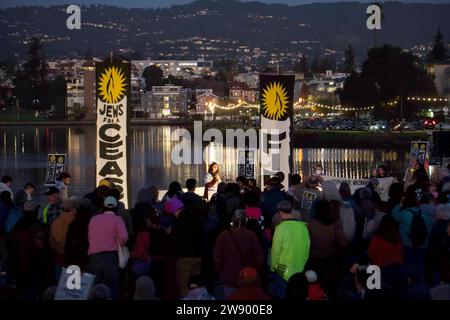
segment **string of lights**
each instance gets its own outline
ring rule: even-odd
[[[339,105],[331,106],[323,104],[311,102],[309,102],[305,105],[295,104],[294,107],[298,109],[310,109],[314,107],[323,108],[331,110],[342,111],[362,111],[373,110],[375,106],[370,106],[362,108],[351,107],[347,107]]]
[[[229,104],[226,106],[222,106],[215,103],[212,103],[208,104],[208,107],[213,110],[216,108],[218,109],[225,110],[233,110],[239,108],[259,108],[259,105],[257,104],[249,104],[245,102],[239,102],[239,103],[232,105],[234,104]]]
[[[376,107],[372,106],[360,108],[354,107],[348,107],[340,105],[331,106],[329,105],[307,101],[306,104],[298,103],[294,103],[294,108],[302,110],[310,109],[315,107],[338,111],[367,111],[372,110]],[[236,104],[229,103],[227,106],[219,105],[215,103],[211,103],[207,105],[211,110],[217,109],[224,110],[233,110],[239,108],[252,108],[256,109],[260,108],[260,104],[252,104],[245,102],[240,101]],[[443,101],[445,102],[450,100],[443,98],[436,98],[414,97],[407,97],[407,100],[418,101]],[[398,100],[394,100],[383,104],[386,106],[396,106],[399,102]]]
[[[434,97],[421,97],[413,96],[411,97],[407,97],[407,100],[416,101],[422,101],[435,102],[439,101],[442,102],[446,102],[450,100],[446,98]]]

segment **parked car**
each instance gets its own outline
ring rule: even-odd
[[[404,131],[413,131],[420,130],[424,129],[420,126],[420,123],[416,122],[407,122],[403,128]]]
[[[383,131],[387,130],[387,123],[384,121],[377,121],[379,122],[374,122],[373,124],[369,126],[369,130],[372,131]]]
[[[435,128],[437,130],[450,130],[450,124],[446,123],[442,123],[442,122],[438,124]]]
[[[436,119],[433,119],[429,118],[431,119],[426,119],[422,120],[423,125],[423,129],[428,130],[434,130],[438,122]]]

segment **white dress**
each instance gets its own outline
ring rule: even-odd
[[[217,192],[217,187],[220,182],[220,178],[215,184],[208,188],[208,199],[210,199],[210,198],[213,194]],[[213,176],[209,173],[207,173],[204,179],[205,185],[213,180]]]

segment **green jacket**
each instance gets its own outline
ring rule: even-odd
[[[310,245],[310,239],[308,230],[305,223],[297,220],[285,220],[277,226],[275,230],[271,252],[271,271],[275,272],[288,281],[292,275],[299,272],[303,272],[306,263],[309,257]]]

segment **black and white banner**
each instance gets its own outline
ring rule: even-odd
[[[65,167],[66,163],[66,154],[48,154],[47,169],[46,180],[45,184],[46,186],[50,186],[55,185],[57,179],[60,173],[64,172]]]
[[[263,185],[267,178],[279,172],[283,172],[285,178],[282,183],[287,188],[289,185],[290,176],[292,168],[292,141],[291,141],[293,109],[294,85],[295,76],[291,75],[260,75],[260,99],[261,103],[260,114],[261,118],[260,143],[261,185]]]
[[[113,57],[102,62],[96,62],[96,69],[97,120],[96,124],[97,136],[96,176],[97,184],[101,179],[108,178],[121,193],[122,197],[121,201],[128,207],[130,198],[128,184],[128,149],[127,145],[129,120],[129,111],[128,106],[130,94],[131,77],[130,70],[130,63]]]

